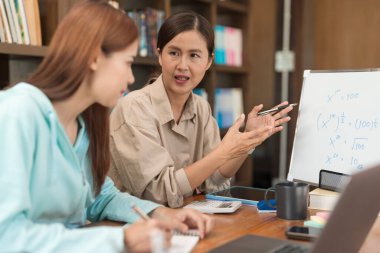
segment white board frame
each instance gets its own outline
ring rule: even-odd
[[[361,132],[352,139],[348,136],[350,132],[354,133],[349,127],[349,123],[346,123],[346,128],[342,128],[336,127],[334,136],[332,129],[328,130],[327,120],[323,121],[320,117],[332,116],[333,114],[346,113],[347,119],[352,116],[351,123],[357,119],[358,121],[361,116],[363,121],[371,118],[380,121],[380,69],[359,69],[355,70],[335,70],[317,71],[305,70],[294,140],[289,171],[287,179],[290,181],[299,181],[308,183],[312,185],[318,185],[319,171],[324,169],[347,174],[351,174],[374,165],[380,163],[380,151],[378,153],[380,142],[380,127],[376,124],[375,132],[355,131],[356,133]],[[343,138],[346,138],[345,142],[350,142],[353,146],[357,145],[363,148],[369,148],[372,154],[368,155],[359,152],[363,150],[353,150],[352,152],[360,156],[359,162],[358,160],[349,167],[349,146],[345,146]],[[331,157],[328,155],[324,157],[324,152],[330,153],[332,147],[336,148]],[[339,95],[342,95],[341,100],[346,95],[347,101],[338,101]],[[338,148],[330,144],[331,140],[336,141]],[[345,84],[342,83],[332,83],[339,80],[346,80]],[[310,87],[310,85],[316,85],[320,82],[318,88]],[[377,148],[374,149],[373,142],[377,142]],[[375,90],[368,91],[369,88],[375,88]],[[333,157],[341,161],[329,159]],[[322,122],[324,127],[325,129],[320,128]],[[322,99],[326,99],[326,106],[324,103]],[[355,140],[360,140],[357,144],[354,143]],[[322,138],[330,138],[330,140],[325,140]],[[336,165],[331,165],[334,160]],[[373,157],[377,151],[377,157]],[[330,106],[327,102],[331,102]],[[363,139],[358,138],[362,136]]]

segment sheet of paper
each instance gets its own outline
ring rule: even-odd
[[[169,253],[190,253],[191,251],[195,246],[199,240],[199,237],[197,236],[181,235],[173,235],[171,241],[171,248],[169,249]]]

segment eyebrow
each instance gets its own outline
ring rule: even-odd
[[[169,45],[168,48],[171,49],[177,50],[179,51],[183,51],[178,47],[173,45]],[[202,53],[202,50],[198,49],[191,49],[187,51],[198,53]]]

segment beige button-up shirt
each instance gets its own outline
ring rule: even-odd
[[[121,99],[111,114],[111,126],[110,141],[112,158],[110,176],[120,190],[129,192],[135,196],[150,200],[173,207],[177,207],[183,205],[183,197],[192,195],[193,191],[183,168],[201,159],[216,147],[220,141],[220,136],[217,124],[212,115],[210,107],[207,101],[197,95],[191,94],[185,106],[180,122],[176,125],[166,91],[160,76],[155,82],[139,90],[130,93]],[[209,192],[224,189],[230,186],[230,179],[224,178],[218,170],[197,189],[203,192]]]

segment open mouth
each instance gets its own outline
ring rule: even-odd
[[[190,79],[188,76],[180,75],[176,75],[174,76],[176,80],[181,81],[186,81]]]

